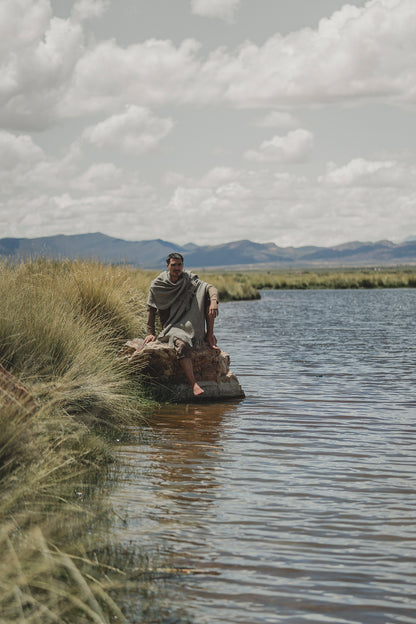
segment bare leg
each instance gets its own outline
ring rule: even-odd
[[[201,395],[205,392],[199,385],[196,381],[194,376],[193,369],[192,359],[186,357],[179,360],[179,362],[189,382],[192,387],[193,393],[196,397]]]
[[[207,307],[206,314],[206,320],[207,330],[205,338],[205,340],[211,348],[218,349],[220,348],[217,345],[217,340],[213,332],[214,328],[214,321],[215,321],[214,317],[210,316],[208,312],[209,307],[208,309]]]

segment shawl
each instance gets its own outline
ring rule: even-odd
[[[162,310],[170,309],[169,317],[162,331],[158,336],[158,340],[169,341],[169,346],[173,347],[173,338],[179,338],[191,346],[202,343],[205,335],[205,301],[209,285],[190,272],[184,270],[177,282],[172,282],[169,273],[166,269],[156,278],[151,283],[147,305]]]

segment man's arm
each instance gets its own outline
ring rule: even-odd
[[[153,306],[148,306],[147,326],[147,330],[148,334],[144,340],[144,344],[155,341],[156,337],[155,323],[156,321],[156,308],[152,307]]]
[[[208,315],[213,318],[215,319],[218,315],[219,314],[218,305],[219,296],[218,291],[216,287],[210,284],[208,286],[208,293],[210,300],[210,302],[208,310]]]

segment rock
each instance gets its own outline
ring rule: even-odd
[[[181,402],[193,400],[213,400],[237,398],[241,398],[245,396],[237,378],[229,369],[230,363],[230,356],[219,349],[212,349],[205,345],[192,349],[192,358],[195,378],[204,391],[204,395],[199,398],[195,398],[178,361],[174,350],[165,343],[157,341],[143,345],[143,340],[135,339],[126,343],[118,356],[127,361],[134,371],[147,378],[154,395],[159,399]]]

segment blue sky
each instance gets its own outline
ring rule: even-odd
[[[416,233],[416,151],[415,140],[416,66],[416,0],[187,0],[3,0],[0,9],[0,237],[31,237],[100,231],[127,240],[163,239],[178,243],[214,244],[242,239],[288,246],[337,244],[353,240],[402,240]]]

